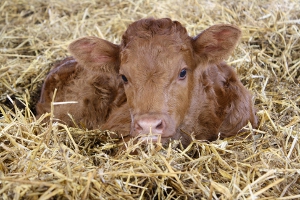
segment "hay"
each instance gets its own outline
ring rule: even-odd
[[[0,122],[0,199],[275,199],[293,199],[300,198],[300,145],[299,141],[300,123],[300,5],[297,0],[239,1],[203,1],[191,0],[157,1],[141,0],[135,1],[107,0],[82,1],[68,0],[64,1],[52,0],[44,2],[37,0],[2,0],[0,4],[0,110],[1,115]],[[229,60],[240,76],[243,83],[253,92],[260,122],[258,129],[254,131],[251,126],[247,126],[247,137],[235,137],[208,143],[195,141],[185,149],[176,141],[166,147],[151,144],[144,146],[130,142],[123,149],[109,131],[88,131],[76,128],[70,128],[58,123],[42,124],[42,119],[36,119],[30,110],[36,103],[36,93],[53,62],[68,55],[67,45],[76,38],[87,35],[94,35],[119,44],[122,34],[129,23],[146,16],[169,17],[182,23],[191,35],[195,35],[209,26],[218,23],[230,23],[238,25],[244,31],[241,43]],[[16,104],[20,105],[24,104],[23,109],[17,109]]]

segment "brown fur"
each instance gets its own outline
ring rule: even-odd
[[[119,61],[114,57],[109,57],[119,51],[118,46],[103,40],[93,37],[82,39],[71,44],[69,49],[74,56],[66,59],[59,63],[48,75],[43,86],[40,99],[37,105],[37,110],[38,116],[46,112],[50,112],[51,107],[50,105],[53,95],[54,88],[57,88],[57,93],[55,98],[55,102],[76,101],[79,103],[73,104],[56,105],[54,111],[55,118],[70,126],[75,126],[68,114],[71,114],[75,122],[79,125],[86,128],[91,129],[99,128],[106,120],[112,110],[120,106],[126,102],[126,98],[121,80],[118,75]],[[100,46],[105,48],[96,48]],[[98,51],[95,54],[93,50]],[[75,52],[79,50],[81,52]]]
[[[146,136],[151,128],[153,134],[161,135],[162,141],[166,142],[170,139],[181,139],[186,146],[192,139],[182,132],[194,133],[196,139],[207,140],[215,140],[218,136],[225,137],[235,134],[250,121],[255,127],[257,122],[250,93],[241,83],[233,69],[222,61],[228,57],[235,47],[240,37],[240,31],[237,27],[229,25],[216,25],[209,28],[194,38],[189,37],[184,27],[178,22],[167,19],[160,19],[156,20],[151,18],[137,21],[130,25],[124,35],[120,47],[111,43],[94,37],[88,37],[82,38],[72,43],[69,48],[74,57],[64,61],[51,72],[46,79],[37,109],[38,114],[49,112],[54,87],[58,89],[55,101],[78,101],[78,104],[71,104],[56,106],[54,115],[69,125],[73,125],[66,114],[71,113],[77,123],[82,123],[88,128],[98,128],[114,130],[123,135],[140,136]],[[121,82],[121,77],[124,82],[124,88]]]

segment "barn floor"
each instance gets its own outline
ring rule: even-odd
[[[257,0],[247,1],[213,0],[209,1],[199,0],[139,0],[135,1],[125,0],[51,0],[47,1],[33,0],[1,0],[0,5],[0,199],[171,199],[300,199],[300,95],[300,5],[298,0]],[[54,62],[69,55],[66,48],[70,42],[77,38],[88,35],[97,36],[118,44],[123,33],[131,22],[149,16],[159,18],[168,17],[181,22],[187,29],[190,35],[194,36],[213,24],[226,23],[235,24],[241,28],[243,35],[240,43],[228,61],[236,70],[245,86],[253,93],[258,116],[260,121],[257,130],[248,125],[244,137],[235,137],[208,143],[196,141],[186,148],[182,148],[179,142],[175,141],[167,147],[150,144],[144,147],[129,142],[126,149],[119,148],[118,141],[109,138],[112,132],[95,130],[89,131],[77,128],[70,128],[58,123],[42,123],[42,118],[36,119],[29,108],[34,108],[41,83]],[[134,149],[137,154],[130,154]]]

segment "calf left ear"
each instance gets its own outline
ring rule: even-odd
[[[204,31],[193,39],[193,45],[195,53],[199,56],[200,60],[206,62],[213,63],[222,61],[223,59],[227,59],[234,49],[237,43],[241,36],[241,32],[240,29],[232,25],[214,25]]]
[[[78,63],[87,68],[96,70],[111,64],[118,66],[119,58],[119,46],[114,44],[110,42],[96,37],[91,36],[89,37],[84,37],[77,40],[73,42],[69,45],[69,50],[70,52]],[[118,69],[114,70],[118,71]]]

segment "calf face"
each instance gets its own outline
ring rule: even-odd
[[[132,120],[131,127],[131,135],[135,136],[148,133],[151,126],[152,139],[156,140],[159,134],[163,141],[180,138],[188,143],[189,139],[183,132],[194,133],[197,139],[205,139],[212,140],[217,138],[219,132],[225,136],[236,132],[249,121],[255,123],[255,117],[253,113],[251,98],[247,91],[240,82],[232,69],[221,61],[228,57],[235,47],[241,33],[238,28],[230,25],[217,25],[209,28],[194,38],[189,37],[184,27],[180,23],[165,19],[156,20],[152,19],[147,19],[132,23],[124,34],[121,46],[121,54],[120,73],[122,77]]]
[[[69,49],[77,63],[76,66],[82,70],[68,82],[67,86],[61,87],[63,100],[67,100],[66,96],[76,97],[79,102],[87,102],[91,105],[103,105],[98,110],[89,110],[89,115],[79,112],[87,107],[84,103],[77,105],[77,110],[69,113],[78,115],[78,119],[89,121],[90,117],[101,120],[92,120],[92,128],[100,126],[104,129],[111,129],[123,134],[129,131],[132,137],[139,136],[151,137],[152,141],[157,140],[159,135],[164,143],[170,139],[181,139],[184,145],[190,142],[190,133],[194,133],[196,139],[213,140],[219,136],[224,137],[235,134],[250,121],[255,127],[256,121],[251,96],[241,83],[233,70],[227,65],[221,61],[227,58],[233,50],[240,37],[240,31],[237,27],[229,25],[216,25],[209,28],[194,38],[190,37],[180,23],[169,19],[142,19],[130,25],[124,35],[120,47],[109,42],[93,37],[87,37],[77,40],[70,45]],[[119,88],[118,95],[110,96],[108,90],[97,89],[98,93],[94,94],[96,88],[105,88],[109,82],[112,88]],[[77,83],[84,78],[87,82],[84,87]],[[110,107],[111,102],[119,102],[118,106]],[[119,87],[119,80],[123,81],[124,88]],[[107,81],[103,81],[103,75],[108,76]],[[49,75],[44,85],[51,79],[51,75]],[[127,102],[116,100],[122,98],[127,100]],[[76,93],[70,89],[76,87]],[[103,112],[107,117],[103,119]],[[86,95],[87,89],[91,92]],[[125,88],[126,98],[123,93]],[[148,136],[150,131],[153,136]],[[108,95],[110,100],[106,101]],[[46,85],[43,90],[47,90]]]

